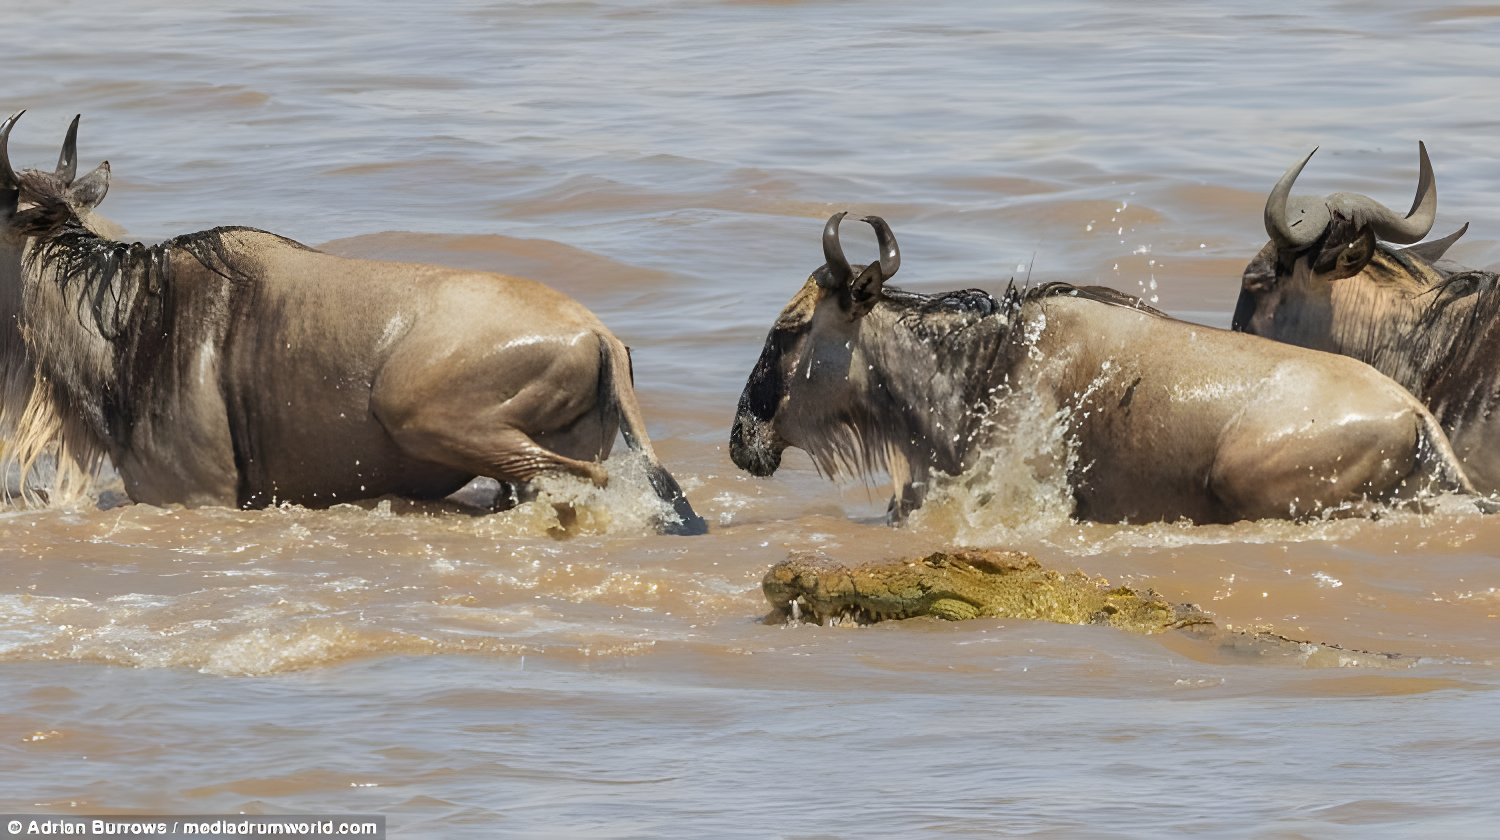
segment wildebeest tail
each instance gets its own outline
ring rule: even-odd
[[[655,494],[671,506],[679,521],[660,520],[657,526],[662,532],[677,535],[699,535],[707,532],[706,523],[692,508],[674,477],[662,466],[646,433],[645,424],[633,388],[633,374],[628,348],[612,335],[603,334],[599,336],[601,359],[599,382],[599,401],[606,429],[613,428],[612,418],[618,421],[618,427],[630,449],[641,453],[646,457],[648,478]]]
[[[1469,479],[1447,436],[1434,416],[1425,407],[1418,405],[1421,424],[1418,445],[1418,462],[1414,475],[1434,489],[1447,492],[1457,492],[1478,497],[1476,504],[1482,512],[1491,513],[1500,512],[1500,504],[1480,494]]]

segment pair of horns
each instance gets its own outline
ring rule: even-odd
[[[66,135],[55,174],[64,187],[72,186],[77,174],[77,155],[76,144],[78,127],[81,115],[77,115],[72,121]],[[19,189],[19,179],[11,165],[8,152],[8,142],[11,131],[17,121],[26,111],[22,110],[14,114],[0,126],[0,189],[13,190]]]
[[[826,264],[816,273],[818,286],[835,289],[851,284],[856,278],[843,250],[839,238],[839,226],[847,211],[834,214],[826,223],[822,241]],[[871,225],[875,231],[879,248],[878,269],[882,277],[882,282],[895,274],[900,267],[900,254],[893,232],[887,223],[879,216],[866,216],[858,219]]]
[[[1420,172],[1416,195],[1411,210],[1404,217],[1366,196],[1352,193],[1337,193],[1322,197],[1289,195],[1296,179],[1317,149],[1310,153],[1285,173],[1270,194],[1264,212],[1266,232],[1278,246],[1290,250],[1299,250],[1312,244],[1324,234],[1335,213],[1353,222],[1357,229],[1369,226],[1380,239],[1398,244],[1411,244],[1419,241],[1430,231],[1435,220],[1437,198],[1432,167],[1424,144],[1419,142]]]

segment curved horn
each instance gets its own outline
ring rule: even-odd
[[[847,215],[847,211],[842,211],[831,216],[825,226],[822,241],[826,264],[816,272],[817,283],[820,287],[834,289],[847,285],[853,278],[851,267],[844,255],[839,238],[839,223]]]
[[[1268,197],[1265,213],[1267,234],[1282,247],[1299,250],[1312,244],[1325,231],[1333,212],[1351,221],[1357,230],[1369,226],[1380,239],[1398,244],[1410,244],[1420,241],[1431,229],[1435,220],[1437,199],[1433,172],[1424,143],[1419,142],[1420,176],[1416,195],[1410,212],[1404,217],[1365,195],[1342,192],[1323,197],[1289,197],[1291,186],[1311,155],[1287,171]]]
[[[1290,197],[1290,191],[1296,179],[1317,149],[1316,148],[1299,162],[1286,171],[1270,193],[1264,211],[1264,220],[1267,233],[1279,246],[1291,250],[1299,250],[1310,245],[1324,233],[1330,220],[1330,215],[1324,200],[1320,198],[1302,196],[1294,199]]]
[[[78,127],[81,115],[76,115],[69,128],[66,135],[55,174],[64,186],[70,186],[76,177],[77,169],[77,156],[76,143]]]
[[[880,269],[885,279],[892,277],[900,267],[900,255],[896,240],[892,231],[888,224],[880,216],[865,216],[860,220],[871,225],[875,230],[880,251],[879,258]]]
[[[1435,221],[1437,201],[1434,175],[1425,144],[1419,141],[1419,183],[1411,209],[1404,218],[1375,201],[1365,198],[1370,207],[1364,208],[1368,214],[1366,222],[1372,227],[1379,238],[1397,244],[1409,244],[1418,242],[1429,233]]]
[[[0,189],[11,190],[19,189],[19,181],[9,162],[8,153],[8,141],[11,130],[19,117],[25,113],[24,109],[15,113],[0,126]]]
[[[1418,211],[1435,217],[1436,202],[1435,179],[1428,154],[1424,142],[1419,141],[1419,182],[1412,206],[1405,218],[1409,220],[1418,217]],[[1429,229],[1432,222],[1428,221]]]
[[[1424,144],[1419,142],[1420,172],[1417,193],[1410,212],[1403,217],[1376,201],[1360,194],[1338,193],[1327,197],[1328,207],[1354,222],[1357,228],[1369,225],[1380,239],[1398,244],[1410,244],[1420,241],[1431,229],[1435,220],[1437,198],[1433,173]]]

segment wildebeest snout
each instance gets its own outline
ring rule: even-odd
[[[770,422],[762,420],[747,412],[741,412],[736,417],[730,437],[730,454],[736,466],[758,477],[770,476],[779,468],[782,453],[786,445],[775,433]]]

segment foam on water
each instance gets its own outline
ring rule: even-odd
[[[613,567],[596,558],[575,560],[581,542],[641,539],[656,534],[656,522],[675,514],[649,487],[644,456],[626,450],[605,462],[611,478],[605,488],[569,475],[545,475],[536,480],[527,501],[492,515],[390,499],[315,511],[287,504],[260,511],[163,509],[139,504],[102,512],[88,509],[13,510],[0,520],[24,531],[40,523],[68,534],[108,558],[105,569],[127,585],[162,586],[138,575],[150,567],[164,573],[150,555],[163,550],[174,556],[167,577],[190,576],[200,584],[168,594],[94,592],[88,598],[26,593],[0,595],[0,659],[85,661],[146,668],[185,667],[216,674],[241,676],[295,671],[372,654],[515,653],[560,646],[591,656],[631,653],[639,647],[639,632],[602,626],[595,611],[570,616],[551,607],[558,602],[649,613],[670,584],[660,574]],[[719,601],[744,595],[718,579],[703,597]],[[370,563],[384,557],[400,565]],[[317,568],[332,562],[339,572]]]
[[[519,517],[533,527],[546,522],[546,531],[617,536],[640,536],[655,533],[656,523],[664,521],[680,523],[680,518],[669,504],[655,495],[650,486],[647,470],[649,462],[643,455],[629,451],[613,455],[604,463],[610,475],[607,485],[602,489],[579,477],[558,473],[545,474],[533,482],[536,499],[519,506],[535,508]],[[552,524],[547,521],[545,511],[548,507],[556,517],[561,510],[571,512],[571,522]],[[692,488],[690,484],[683,488],[685,493]]]

